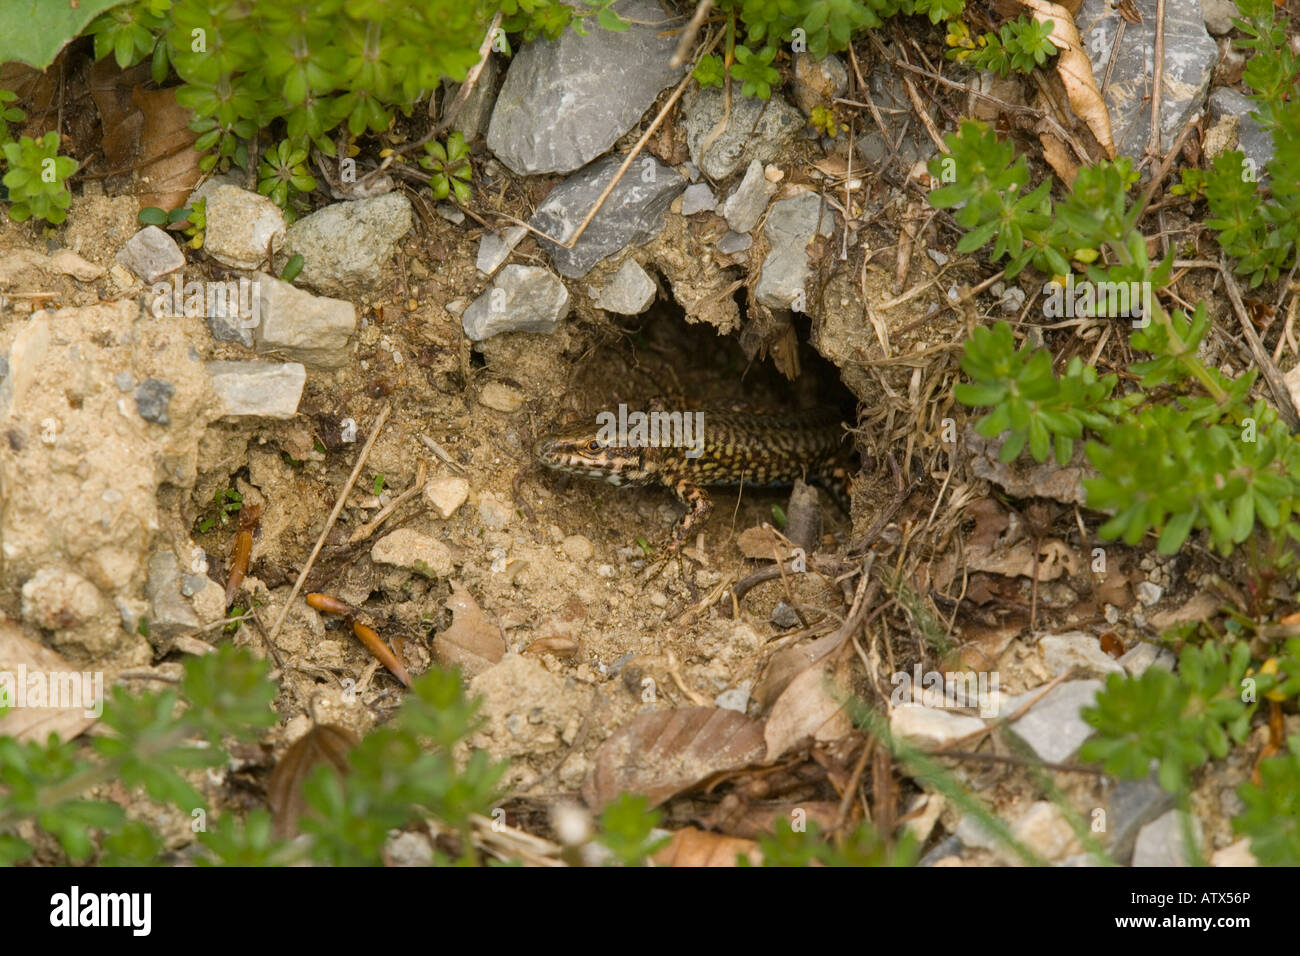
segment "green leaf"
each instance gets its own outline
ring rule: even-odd
[[[129,0],[81,0],[75,6],[67,0],[5,0],[0,6],[0,63],[14,61],[24,63],[42,71],[51,65],[63,47],[81,34],[91,21],[104,12],[125,4]]]

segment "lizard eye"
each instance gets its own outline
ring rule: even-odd
[[[588,441],[585,447],[587,451],[594,453],[600,450],[601,444],[599,440],[593,439]]]

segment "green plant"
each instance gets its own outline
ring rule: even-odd
[[[969,230],[957,248],[970,252],[993,239],[995,259],[1006,257],[1009,276],[1031,264],[1050,275],[1070,276],[1079,268],[1089,297],[1082,314],[1141,314],[1130,343],[1152,357],[1129,366],[1137,387],[1116,398],[1114,376],[1101,376],[1075,359],[1058,375],[1046,350],[1016,349],[1009,327],[976,332],[967,343],[963,368],[973,381],[955,390],[959,401],[993,408],[976,426],[985,437],[1009,433],[999,455],[1010,461],[1025,447],[1041,462],[1053,449],[1063,462],[1086,429],[1096,437],[1086,444],[1087,457],[1099,475],[1084,481],[1089,506],[1112,514],[1099,535],[1133,544],[1154,530],[1162,553],[1175,552],[1193,530],[1208,529],[1212,543],[1225,555],[1249,538],[1258,524],[1270,530],[1272,542],[1268,561],[1281,566],[1291,561],[1281,543],[1300,536],[1293,514],[1300,494],[1300,444],[1270,406],[1248,398],[1256,376],[1253,370],[1233,380],[1201,361],[1197,349],[1210,328],[1205,308],[1167,313],[1155,294],[1169,282],[1173,252],[1157,265],[1148,259],[1145,240],[1136,225],[1142,209],[1126,197],[1135,179],[1127,159],[1082,169],[1069,196],[1054,204],[1045,183],[1028,193],[1025,163],[981,124],[969,123],[950,141],[951,155],[931,162],[931,173],[945,184],[930,194],[935,206],[952,207],[964,202],[954,217]]]
[[[224,738],[252,739],[277,720],[271,705],[276,693],[266,664],[227,644],[213,654],[188,659],[179,689],[133,696],[118,688],[104,706],[103,724],[114,734],[96,738],[89,748],[52,737],[43,745],[0,737],[0,866],[26,860],[36,849],[16,832],[28,824],[55,839],[71,861],[83,861],[98,853],[100,862],[121,865],[158,863],[164,843],[144,821],[129,821],[118,803],[84,798],[85,791],[114,779],[199,819],[207,817],[203,799],[181,772],[223,765],[229,758],[221,747]],[[461,766],[452,751],[474,728],[477,703],[466,701],[456,672],[432,671],[417,679],[393,719],[369,734],[347,754],[349,772],[341,777],[329,767],[319,767],[301,786],[307,810],[298,822],[305,837],[291,842],[275,838],[267,811],[253,811],[242,822],[231,814],[196,828],[206,855],[198,857],[200,864],[269,865],[313,860],[327,864],[377,865],[390,829],[434,819],[460,834],[459,861],[474,862],[471,817],[489,811],[503,767],[476,750]]]
[[[1252,288],[1264,281],[1274,281],[1294,264],[1300,235],[1300,102],[1293,93],[1300,76],[1300,59],[1287,40],[1288,19],[1279,16],[1270,0],[1237,0],[1241,18],[1233,21],[1246,37],[1236,43],[1249,54],[1242,79],[1252,88],[1258,122],[1274,139],[1274,156],[1268,164],[1269,191],[1262,189],[1260,172],[1238,151],[1223,153],[1203,174],[1203,191],[1211,213],[1205,224],[1214,231],[1222,251],[1235,260],[1237,272],[1248,277]]]
[[[1138,677],[1110,675],[1094,706],[1081,712],[1084,720],[1097,730],[1098,735],[1084,744],[1080,752],[1081,760],[1101,762],[1106,772],[1129,778],[1146,777],[1153,761],[1158,763],[1158,780],[1170,792],[1186,792],[1189,774],[1211,758],[1222,759],[1232,744],[1245,740],[1256,705],[1244,702],[1242,683],[1251,661],[1248,644],[1239,641],[1227,649],[1212,641],[1200,646],[1184,647],[1176,674],[1160,667],[1150,667]]]
[[[624,866],[639,866],[667,843],[669,838],[657,838],[651,834],[661,823],[663,814],[650,808],[644,796],[624,793],[619,796],[602,810],[600,817],[600,834],[597,841],[612,853],[615,863]]]
[[[448,135],[446,145],[431,140],[423,146],[426,154],[419,161],[421,166],[432,171],[430,185],[435,199],[443,200],[454,192],[456,201],[462,205],[468,203],[471,197],[469,184],[472,178],[472,169],[469,158],[470,151],[463,135],[457,130]]]
[[[0,145],[13,141],[8,124],[20,122],[26,118],[26,113],[20,108],[8,105],[17,100],[17,94],[10,90],[0,89]]]
[[[837,840],[828,840],[814,821],[808,821],[805,828],[797,830],[789,819],[777,819],[773,834],[761,836],[758,841],[764,867],[802,867],[814,864],[836,867],[906,867],[914,865],[919,855],[919,847],[909,831],[905,831],[899,841],[892,846],[885,842],[870,824],[864,822]],[[743,854],[739,862],[745,866],[754,865]]]
[[[270,150],[262,159],[258,192],[267,196],[283,210],[288,221],[293,221],[299,214],[294,202],[297,194],[308,194],[316,188],[317,182],[306,167],[307,147],[293,145],[287,138]]]
[[[1006,76],[1013,72],[1030,73],[1059,51],[1050,39],[1054,25],[1052,21],[1040,22],[1023,15],[1002,25],[996,33],[988,33],[973,38],[964,22],[955,19],[948,22],[946,42],[950,48],[946,55],[950,59]]]
[[[158,207],[145,207],[138,213],[138,221],[143,225],[153,225],[166,228],[181,228],[184,235],[190,238],[188,244],[193,249],[202,248],[206,223],[205,213],[206,199],[200,199],[191,207],[182,207],[169,212]]]
[[[115,852],[138,851],[143,846],[139,825],[128,828],[124,810],[116,803],[84,798],[85,791],[115,779],[128,788],[141,787],[155,801],[173,804],[187,814],[205,809],[204,800],[180,772],[221,765],[228,759],[221,746],[223,737],[249,739],[276,720],[270,705],[276,691],[267,678],[268,666],[227,645],[213,654],[188,659],[179,689],[133,696],[119,687],[105,703],[102,722],[113,734],[96,738],[89,751],[72,741],[62,743],[52,734],[45,744],[0,737],[0,864],[9,865],[29,858],[35,848],[15,832],[25,820],[55,839],[72,861],[86,860],[95,850],[92,830],[116,839],[109,845]]]
[[[1245,782],[1238,787],[1237,793],[1245,809],[1233,821],[1234,830],[1249,837],[1253,855],[1262,866],[1300,866],[1300,734],[1288,739],[1289,753],[1261,761],[1258,768],[1260,783]]]
[[[39,140],[24,136],[19,140],[0,143],[0,150],[8,167],[2,181],[9,192],[9,215],[12,220],[22,222],[35,216],[56,225],[64,221],[72,198],[64,180],[78,169],[78,163],[69,157],[58,155],[60,137],[52,130]]]
[[[770,46],[764,47],[755,52],[744,46],[738,46],[735,50],[735,61],[732,68],[733,76],[742,82],[742,95],[766,99],[770,97],[772,86],[779,82],[780,76],[778,72],[771,64],[776,54],[776,48]]]

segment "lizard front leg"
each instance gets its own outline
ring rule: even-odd
[[[668,553],[675,553],[680,551],[689,536],[696,527],[701,524],[713,509],[713,503],[705,491],[701,487],[685,477],[680,477],[670,481],[669,486],[679,501],[688,507],[677,525],[668,548]]]

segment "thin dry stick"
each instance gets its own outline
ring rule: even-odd
[[[677,47],[670,61],[670,68],[677,69],[686,62],[690,47],[713,6],[713,0],[700,0],[691,19],[685,28],[681,36]]]
[[[692,73],[688,73],[682,80],[620,166],[615,175],[568,241],[560,244],[563,248],[571,249],[585,231],[627,170],[666,117],[693,79]],[[721,39],[723,33],[719,32],[700,53],[700,58],[709,54]]]
[[[479,60],[471,69],[453,101],[445,110],[442,122],[438,124],[430,138],[438,135],[450,126],[455,119],[474,88],[489,58],[502,17],[502,11],[498,10],[479,48]]]
[[[666,102],[650,125],[636,143],[574,233],[566,240],[558,239],[515,217],[502,213],[493,213],[501,219],[524,228],[529,232],[563,249],[572,249],[600,210],[627,170],[685,91],[693,77],[689,71]],[[720,31],[699,54],[699,58],[708,55],[723,36]]]
[[[1161,129],[1161,98],[1163,78],[1164,30],[1165,0],[1157,0],[1153,87],[1152,92],[1151,129],[1146,151],[1149,157],[1160,155]]]
[[[1225,257],[1221,251],[1220,271],[1234,311],[1238,318],[1248,346],[1272,394],[1277,409],[1292,431],[1300,431],[1300,419],[1281,374],[1266,352],[1244,306],[1239,289]]]
[[[290,610],[327,538],[351,491],[354,486],[376,440],[391,411],[391,406],[385,405],[379,414],[349,478],[339,495],[333,508],[307,561],[301,571],[285,603],[267,638],[268,642],[273,644]]]
[[[412,486],[400,494],[381,509],[371,521],[356,529],[348,540],[349,545],[354,544],[373,533],[400,505],[422,491],[426,482],[427,470],[427,462],[422,460],[419,464],[416,479]]]

